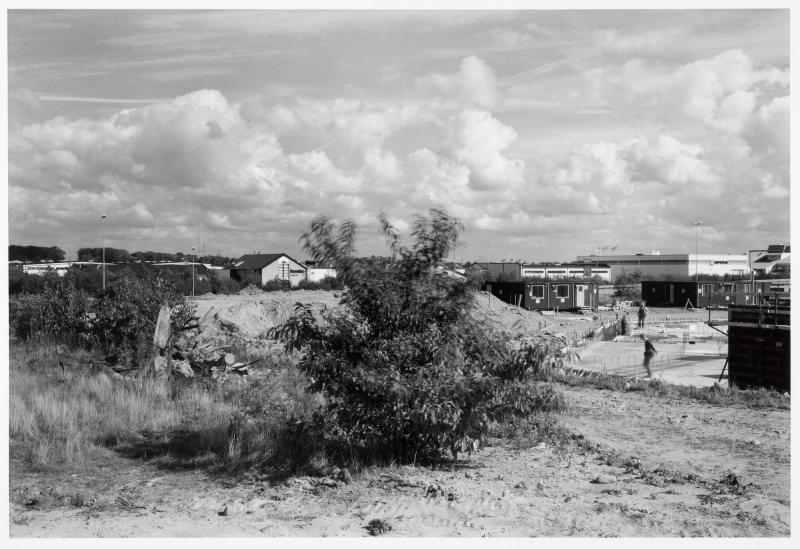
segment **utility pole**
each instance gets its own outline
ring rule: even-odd
[[[101,214],[102,238],[102,287],[104,291],[106,286],[105,277],[105,224],[103,220],[106,218],[106,214]]]
[[[194,247],[192,247],[192,257],[190,257],[191,263],[192,288],[192,297],[194,297],[195,293],[195,271],[194,267],[195,267],[193,258],[196,257],[195,250],[197,249]]]
[[[698,237],[699,227],[703,224],[702,221],[700,221],[693,223],[696,229],[696,240],[695,261],[696,279],[696,283],[700,282],[699,281],[698,258]]]

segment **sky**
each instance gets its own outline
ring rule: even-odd
[[[457,254],[458,260],[571,260],[589,253],[694,253],[696,241],[700,253],[740,253],[789,240],[789,10],[550,11],[31,11],[8,11],[9,156],[8,163],[9,244],[58,245],[74,258],[77,248],[106,245],[118,248],[190,253],[199,227],[201,250],[224,255],[282,252],[305,259],[297,240],[317,214],[354,221],[361,227],[356,249],[360,255],[388,253],[376,219],[382,211],[407,236],[417,215],[437,206],[462,219],[465,229]]]

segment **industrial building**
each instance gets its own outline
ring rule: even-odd
[[[520,274],[522,278],[549,278],[553,279],[566,278],[591,278],[596,277],[606,281],[610,281],[610,265],[602,263],[587,263],[543,263],[520,265]]]
[[[519,263],[509,262],[490,262],[486,263],[475,263],[475,265],[487,272],[487,280],[499,281],[497,280],[518,281],[521,277],[521,266]]]
[[[789,300],[790,280],[770,280],[709,282],[683,281],[641,281],[642,298],[648,306],[661,307],[729,307],[733,305],[758,305],[764,303],[784,302]]]
[[[623,255],[592,255],[577,256],[577,262],[587,262],[608,264],[610,268],[610,280],[614,280],[619,276],[640,271],[645,277],[676,277],[689,278],[697,275],[738,276],[746,276],[750,272],[747,254],[645,254]]]
[[[549,310],[553,309],[566,310],[597,306],[599,294],[599,285],[595,283],[559,282],[489,282],[484,285],[484,289],[496,297],[507,303],[529,310]]]
[[[559,279],[574,278],[590,278],[597,277],[610,282],[610,265],[595,262],[567,263],[552,262],[524,264],[509,262],[500,262],[496,263],[475,263],[487,273],[487,280],[498,281],[517,281],[527,278]]]
[[[790,273],[790,246],[787,244],[779,244],[775,245],[769,245],[767,250],[751,250],[749,253],[751,269],[758,275],[766,275],[775,274],[784,275],[788,277]]]

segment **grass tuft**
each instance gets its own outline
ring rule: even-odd
[[[552,377],[553,381],[575,387],[591,387],[607,390],[640,392],[647,396],[697,400],[720,406],[743,406],[749,408],[759,408],[790,409],[790,397],[786,394],[770,389],[761,388],[744,390],[736,387],[727,388],[717,384],[710,387],[697,387],[671,384],[655,379],[627,379],[623,377],[599,373],[588,375],[582,375],[570,370],[563,370],[563,373],[553,373]]]

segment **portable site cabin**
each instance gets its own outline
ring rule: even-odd
[[[727,307],[733,305],[758,305],[764,298],[773,299],[779,295],[788,295],[788,281],[768,280],[761,280],[752,285],[750,281],[701,282],[689,281],[642,281],[642,298],[649,306],[666,307],[683,307],[690,305],[695,308],[718,307]]]
[[[587,307],[594,307],[598,305],[599,287],[598,283],[576,282],[487,282],[483,288],[492,294],[507,303],[529,310],[548,310],[557,308],[561,310],[577,309]]]

